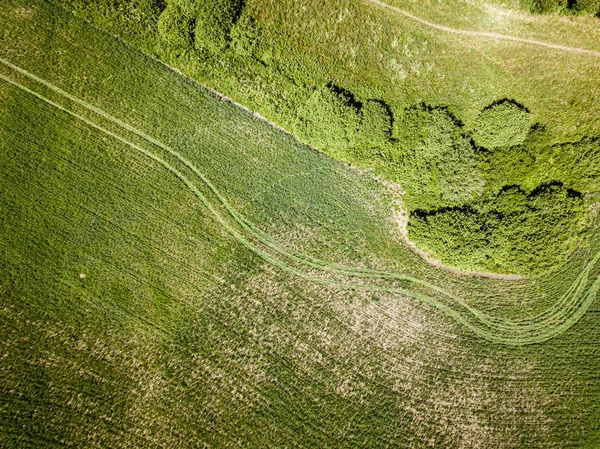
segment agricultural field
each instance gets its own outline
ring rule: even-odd
[[[231,8],[204,9],[193,2],[42,0],[5,0],[0,17],[0,447],[163,448],[305,447],[310,448],[599,448],[600,439],[600,223],[597,217],[600,187],[600,19],[583,10],[534,15],[518,1],[453,1],[455,11],[436,2],[287,1],[205,2]],[[443,32],[410,18],[412,14],[449,27],[520,36],[585,52]],[[488,25],[480,18],[493,10],[508,11],[516,17],[510,26]]]

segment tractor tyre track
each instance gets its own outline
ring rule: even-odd
[[[0,58],[4,65],[76,103],[93,113],[159,148],[183,166],[181,170],[153,152],[74,112],[30,89],[7,76],[0,74],[3,80],[136,150],[163,166],[182,181],[194,194],[221,225],[241,244],[269,263],[288,273],[318,284],[353,290],[361,290],[406,295],[436,308],[463,325],[477,335],[490,341],[511,345],[520,345],[543,342],[565,331],[577,322],[587,311],[595,299],[600,286],[600,276],[590,283],[589,276],[600,259],[600,253],[590,260],[570,287],[555,304],[545,311],[527,319],[513,320],[492,316],[470,305],[461,298],[431,283],[405,275],[367,269],[355,269],[323,261],[286,248],[241,216],[208,179],[189,161],[179,153],[152,137],[98,108],[62,90],[56,86],[9,62]],[[316,270],[340,277],[366,280],[373,279],[395,282],[405,282],[422,287],[443,296],[454,306],[459,306],[462,312],[439,300],[418,291],[394,286],[390,287],[353,282],[346,282],[315,274],[305,269]],[[184,171],[188,170],[200,179],[236,223],[237,228],[224,217]],[[283,261],[271,253],[273,252],[288,261]],[[304,270],[293,265],[299,264]],[[474,318],[478,324],[470,322]]]

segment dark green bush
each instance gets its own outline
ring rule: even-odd
[[[518,145],[511,147],[502,147],[494,150],[479,153],[480,165],[483,169],[486,181],[486,188],[495,195],[505,186],[510,185],[518,185],[524,187],[530,190],[543,182],[539,179],[533,179],[531,175],[535,169],[536,155],[536,149],[526,145]],[[559,178],[552,178],[546,180],[557,179]]]
[[[521,0],[520,2],[522,7],[527,9],[534,13],[542,14],[555,12],[570,13],[590,13],[600,16],[600,0]]]
[[[596,138],[587,138],[575,143],[570,143],[554,146],[553,158],[545,160],[544,168],[546,173],[552,173],[557,179],[561,179],[570,187],[576,190],[588,192],[600,192],[600,139]]]
[[[253,18],[247,14],[242,14],[235,24],[232,28],[230,34],[231,39],[230,46],[238,55],[245,56],[254,56],[255,52],[259,45],[260,37],[260,32],[257,27]]]
[[[410,210],[420,209],[429,210],[450,206],[462,205],[472,201],[482,193],[485,183],[483,175],[470,142],[462,133],[461,127],[445,109],[428,107],[423,104],[406,111],[394,125],[396,138],[400,148],[398,153],[390,155],[398,167],[396,179],[403,187],[406,192],[405,203]]]
[[[473,133],[473,140],[477,146],[489,149],[518,145],[523,143],[531,128],[531,120],[529,112],[521,106],[511,101],[505,100],[493,104],[482,111],[475,123]]]
[[[600,0],[577,0],[572,7],[573,10],[579,12],[584,12],[593,14],[600,18]]]
[[[566,11],[569,7],[569,0],[521,0],[520,2],[522,7],[528,9],[533,13],[542,14],[556,12],[561,12]]]
[[[196,48],[205,48],[212,52],[217,53],[225,49],[229,43],[230,37],[230,32],[243,7],[242,0],[203,0],[196,3],[196,10],[194,36],[194,41]]]
[[[298,108],[295,130],[299,137],[311,145],[326,150],[332,151],[338,154],[342,153],[355,143],[360,119],[359,110],[351,94],[332,85],[328,84],[315,90],[306,102]]]
[[[573,249],[585,226],[586,208],[580,195],[558,184],[549,184],[541,187],[528,196],[517,187],[506,188],[493,200],[458,209],[444,209],[429,213],[417,211],[411,217],[408,225],[409,237],[420,247],[432,252],[445,264],[466,270],[526,274],[537,274],[558,266],[564,262],[569,251]]]
[[[192,43],[192,21],[191,17],[186,15],[178,2],[170,2],[159,18],[158,23],[158,32],[161,41],[166,48],[181,50],[191,47]]]
[[[360,126],[358,136],[358,144],[369,147],[372,146],[379,146],[383,145],[389,141],[391,136],[392,117],[388,107],[382,102],[375,100],[369,100],[362,104]]]

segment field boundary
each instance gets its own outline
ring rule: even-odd
[[[102,110],[66,92],[49,82],[1,58],[0,62],[14,71],[68,99],[103,119],[134,135],[164,152],[164,157],[127,139],[83,116],[45,97],[8,76],[0,73],[0,78],[25,92],[78,119],[143,154],[163,166],[182,181],[194,194],[214,217],[235,240],[270,264],[288,273],[321,285],[346,289],[390,293],[408,296],[438,309],[479,336],[489,341],[510,345],[522,345],[542,342],[562,333],[576,323],[587,311],[595,299],[600,288],[600,277],[590,280],[590,275],[600,259],[600,251],[585,265],[569,289],[546,311],[525,319],[512,320],[490,315],[470,305],[461,298],[433,284],[410,276],[368,269],[357,269],[323,261],[285,247],[240,215],[203,173],[179,153],[163,143]],[[192,177],[198,178],[209,194],[217,199],[218,205],[226,211],[224,216],[200,189]],[[415,288],[400,287],[397,283],[407,283]],[[388,283],[392,285],[379,285],[375,281]],[[352,281],[348,279],[354,279],[371,283]],[[429,294],[422,293],[422,289],[428,290]],[[166,158],[174,158],[172,163]]]
[[[482,37],[491,39],[509,41],[538,46],[556,50],[579,54],[583,54],[595,57],[600,58],[600,51],[586,49],[556,44],[504,34],[492,32],[488,32],[458,29],[435,23],[422,18],[400,8],[390,5],[379,0],[362,0],[382,7],[383,7],[428,27],[448,33],[476,37]]]

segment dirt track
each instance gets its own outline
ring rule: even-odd
[[[429,27],[445,32],[455,34],[468,36],[490,38],[490,39],[510,41],[522,43],[530,45],[534,45],[567,52],[587,55],[600,58],[600,51],[586,49],[561,45],[514,36],[497,33],[476,31],[457,29],[434,23],[414,15],[409,12],[394,6],[389,5],[379,0],[364,0],[380,6],[386,8]]]

